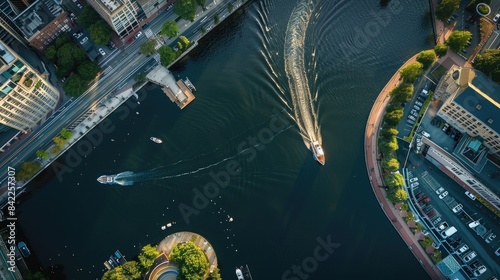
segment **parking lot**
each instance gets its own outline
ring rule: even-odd
[[[500,233],[499,220],[475,200],[465,194],[464,189],[431,164],[420,155],[411,153],[408,162],[408,172],[405,176],[411,203],[413,203],[415,212],[426,227],[428,235],[432,237],[436,246],[443,252],[443,258],[452,253],[463,268],[464,273],[469,275],[469,278],[488,279],[494,275],[500,275],[498,264],[500,256],[496,256],[494,252],[500,245],[500,237],[496,237],[496,233]],[[458,231],[447,238],[443,237],[444,232],[453,226]],[[477,255],[465,262],[464,257],[473,252]],[[482,266],[487,269],[479,276],[474,276],[474,272],[479,273],[484,270]],[[474,228],[470,228],[471,223]]]

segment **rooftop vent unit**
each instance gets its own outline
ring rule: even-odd
[[[477,104],[475,108],[478,110],[479,110],[483,107],[482,106],[481,104]]]
[[[493,119],[491,118],[490,118],[486,121],[490,124],[494,123],[493,122]]]

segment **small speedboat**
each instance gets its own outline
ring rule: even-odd
[[[242,269],[236,268],[236,273],[238,280],[245,280],[243,276],[243,274],[241,270]]]
[[[150,140],[156,143],[161,144],[162,142],[162,140],[158,138],[154,137],[150,137]]]
[[[313,152],[314,156],[315,159],[322,165],[326,164],[325,163],[325,155],[323,150],[319,142],[315,141],[313,142],[311,142],[311,148]]]

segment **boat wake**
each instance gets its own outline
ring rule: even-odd
[[[313,10],[314,6],[312,0],[301,0],[294,9],[288,22],[285,40],[285,46],[284,50],[285,56],[285,70],[288,80],[295,115],[295,119],[305,143],[309,148],[310,142],[317,142],[321,143],[320,131],[308,81],[304,59],[305,51],[305,42],[306,34]]]
[[[157,168],[143,172],[135,173],[132,171],[128,171],[122,172],[118,174],[114,177],[114,183],[123,186],[130,186],[134,184],[134,183],[146,181],[155,179],[156,178],[161,174],[161,172],[160,168]]]

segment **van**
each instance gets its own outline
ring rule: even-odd
[[[428,132],[424,131],[422,131],[422,135],[427,138],[431,138],[430,134]]]
[[[446,230],[441,233],[441,236],[446,239],[447,238],[451,236],[457,232],[456,228],[453,226],[450,227]]]

